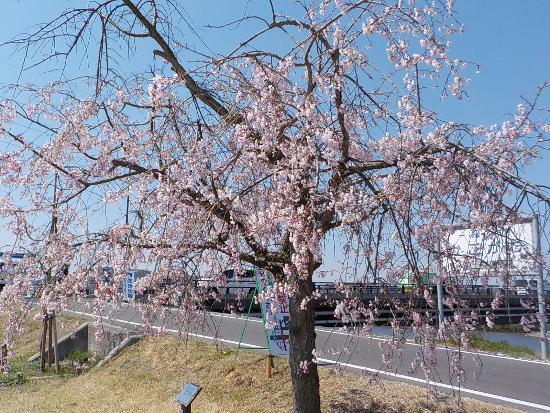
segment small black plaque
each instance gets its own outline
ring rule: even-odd
[[[176,397],[176,401],[186,407],[190,405],[203,388],[193,383],[187,383],[181,390]]]

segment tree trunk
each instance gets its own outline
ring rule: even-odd
[[[313,299],[308,303],[305,309],[300,308],[303,299],[311,295],[314,288],[313,284],[311,280],[299,280],[295,283],[296,288],[290,300],[290,304],[289,313],[290,317],[289,324],[289,336],[290,346],[289,361],[293,386],[294,402],[294,413],[320,413],[320,404],[319,379],[317,365],[311,362],[312,358],[312,352],[315,347],[315,308]],[[305,361],[308,363],[306,372],[300,363]]]

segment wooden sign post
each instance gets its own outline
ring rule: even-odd
[[[266,378],[269,379],[272,377],[272,369],[273,357],[271,353],[268,353],[266,356],[265,362],[266,370]]]

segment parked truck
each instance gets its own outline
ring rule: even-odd
[[[212,277],[204,277],[198,280],[198,286],[216,294],[227,295],[249,294],[253,294],[256,287],[256,274],[254,269],[246,269],[240,273],[233,269],[228,269],[222,272],[222,277],[218,278]]]

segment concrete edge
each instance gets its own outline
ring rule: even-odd
[[[105,358],[100,361],[95,367],[100,367],[106,363],[117,355],[123,350],[127,347],[129,347],[140,341],[143,337],[143,335],[131,335],[126,338],[117,346],[112,349]]]
[[[82,330],[89,327],[89,322],[85,322],[77,328],[76,329],[57,340],[58,345],[63,342],[72,338],[73,337]],[[34,362],[40,358],[40,352],[38,352],[31,356],[28,360],[28,362]]]

